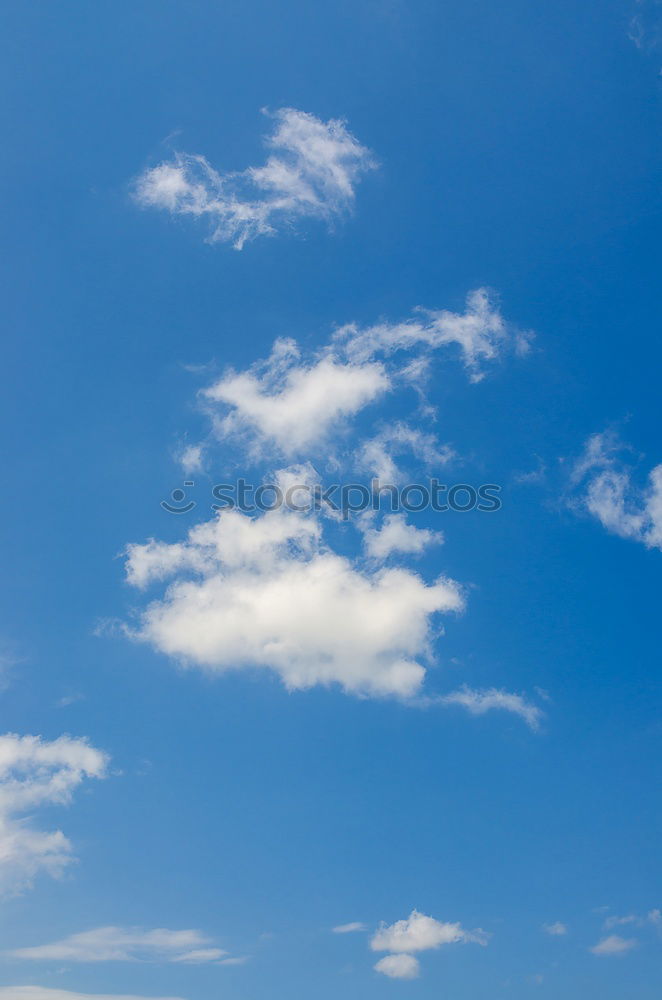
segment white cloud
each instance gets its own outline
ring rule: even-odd
[[[179,462],[186,476],[190,475],[194,473],[202,471],[203,467],[204,446],[200,444],[188,445],[182,449],[179,455]]]
[[[391,384],[382,363],[345,364],[329,355],[309,364],[299,362],[299,349],[293,340],[276,340],[269,359],[244,372],[230,372],[203,393],[204,398],[215,404],[222,404],[229,409],[226,416],[216,420],[216,432],[223,437],[235,434],[245,434],[262,442],[275,443],[284,454],[292,455],[322,443],[332,431],[338,432],[343,422],[384,393]]]
[[[359,466],[373,475],[383,483],[396,484],[403,480],[403,474],[395,462],[395,457],[408,450],[428,468],[437,468],[448,463],[454,456],[452,449],[439,443],[434,435],[422,431],[403,422],[397,422],[382,430],[379,434],[363,443],[358,453]]]
[[[366,930],[366,924],[359,922],[352,922],[345,924],[336,926],[331,930],[336,934],[345,934],[349,933],[362,932]]]
[[[638,946],[638,942],[634,939],[626,939],[618,935],[611,935],[602,939],[594,946],[590,950],[595,956],[604,957],[622,956]]]
[[[400,979],[406,979],[411,980],[419,977],[420,971],[420,964],[414,956],[406,954],[392,954],[384,957],[377,962],[374,967],[375,970],[391,978]]]
[[[568,932],[568,927],[563,923],[559,921],[552,923],[543,925],[544,931],[551,936],[565,936]]]
[[[457,705],[464,708],[474,715],[482,715],[493,710],[507,711],[517,715],[523,719],[531,729],[538,731],[543,714],[541,709],[527,701],[524,696],[495,688],[479,690],[475,690],[465,686],[456,691],[438,698],[439,703],[450,705]]]
[[[483,930],[466,931],[459,923],[442,922],[413,910],[409,917],[391,925],[381,924],[371,940],[372,951],[387,951],[397,953],[409,953],[435,949],[443,945],[474,942],[483,945],[487,944],[487,936]]]
[[[171,213],[207,219],[211,225],[210,242],[231,242],[238,250],[249,240],[260,235],[271,235],[307,217],[328,221],[348,211],[353,205],[356,185],[361,175],[375,165],[372,155],[348,130],[343,120],[335,119],[324,122],[310,114],[290,108],[282,108],[274,113],[275,128],[266,141],[272,151],[264,165],[239,172],[222,174],[216,171],[203,156],[177,152],[173,159],[144,172],[136,182],[134,195],[140,206],[159,208]]]
[[[8,954],[18,959],[72,962],[145,961],[199,964],[218,961],[228,953],[212,946],[210,939],[198,930],[170,930],[162,928],[150,930],[106,926],[73,935],[50,944],[13,950]]]
[[[459,315],[445,311],[428,315],[437,317],[428,327],[412,321],[394,325],[383,324],[360,332],[354,324],[336,331],[331,343],[309,360],[302,359],[298,345],[292,338],[278,338],[269,357],[240,372],[230,370],[200,394],[209,408],[216,436],[223,438],[239,436],[251,445],[258,456],[267,446],[289,457],[317,448],[342,432],[348,420],[402,381],[402,375],[387,358],[394,350],[415,348],[426,351],[451,343],[461,343],[463,359],[473,381],[478,381],[485,375],[484,362],[495,360],[505,346],[517,343],[517,338],[483,288],[469,294],[467,314]],[[436,441],[435,436],[400,421],[360,445],[355,455],[358,465],[384,481],[396,483],[403,477],[394,458],[408,450],[429,468],[445,464],[454,456],[451,448]]]
[[[643,923],[642,919],[633,914],[621,917],[617,916],[611,916],[605,919],[604,924],[604,928],[608,930],[618,926],[636,925],[639,926]]]
[[[430,546],[443,543],[443,533],[424,529],[419,529],[407,522],[406,515],[402,514],[393,514],[385,517],[383,524],[380,528],[368,528],[364,530],[364,546],[367,555],[373,559],[381,561],[387,558],[391,553],[403,553],[416,555],[424,553]]]
[[[418,310],[422,319],[409,319],[399,323],[383,323],[362,329],[355,324],[348,324],[338,330],[334,338],[335,343],[353,363],[363,363],[379,355],[387,356],[399,351],[420,347],[430,350],[450,345],[457,345],[471,381],[480,381],[485,375],[485,364],[496,360],[505,347],[509,347],[519,354],[526,353],[531,335],[516,331],[505,321],[493,297],[487,289],[480,288],[468,293],[465,313],[460,314],[445,310]]]
[[[277,510],[252,519],[236,511],[225,511],[189,532],[188,540],[172,547],[153,541],[128,548],[127,574],[130,582],[143,584],[173,573],[176,577],[161,599],[147,605],[132,636],[185,663],[215,672],[252,667],[274,670],[289,689],[305,689],[318,684],[338,684],[347,692],[374,696],[393,695],[408,699],[419,694],[426,672],[420,660],[428,655],[431,617],[437,613],[461,611],[464,601],[458,583],[441,577],[429,586],[416,574],[402,567],[367,571],[322,545],[318,519]]]
[[[14,894],[30,886],[37,875],[42,871],[57,877],[73,859],[71,844],[61,831],[45,832],[35,828],[28,817],[39,807],[51,804],[65,805],[70,802],[74,791],[85,778],[101,778],[105,776],[108,757],[83,740],[62,736],[53,741],[45,741],[38,736],[0,735],[0,894]]]
[[[662,549],[662,464],[655,466],[649,473],[647,487],[638,487],[634,482],[631,469],[626,466],[617,454],[624,449],[613,435],[607,432],[594,435],[587,441],[583,454],[573,468],[571,480],[575,485],[584,481],[579,498],[580,505],[599,521],[608,532],[639,542],[650,548]]]
[[[84,994],[58,989],[53,989],[36,986],[11,986],[7,987],[0,987],[0,1000],[181,1000],[181,998],[171,997],[140,997],[132,995]]]

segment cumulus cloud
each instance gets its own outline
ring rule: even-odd
[[[345,934],[349,933],[362,932],[366,930],[366,925],[360,922],[352,922],[345,924],[336,926],[331,930],[336,934]]]
[[[572,504],[587,511],[600,522],[607,531],[624,538],[640,542],[649,548],[662,549],[662,464],[656,466],[649,472],[647,485],[642,487],[635,484],[632,471],[620,457],[624,447],[613,434],[607,432],[594,435],[587,441],[582,456],[575,464],[570,478],[578,490],[578,499],[574,497]]]
[[[623,956],[633,949],[637,947],[638,943],[635,939],[626,939],[618,935],[613,934],[602,939],[594,946],[589,950],[595,955],[599,957],[615,957]]]
[[[487,935],[483,930],[466,931],[460,923],[442,922],[413,910],[409,917],[389,925],[382,923],[372,938],[370,945],[373,951],[387,951],[397,953],[413,953],[438,948],[443,945],[474,942],[483,945],[487,945]]]
[[[463,943],[477,943],[484,946],[488,940],[488,935],[480,929],[467,931],[458,923],[441,922],[414,909],[408,918],[389,925],[382,923],[371,939],[370,946],[373,951],[384,951],[391,952],[374,965],[375,970],[392,978],[414,979],[419,975],[420,968],[419,963],[414,954],[448,945]]]
[[[344,120],[334,119],[324,122],[311,114],[291,108],[281,108],[273,114],[274,129],[265,142],[271,153],[263,165],[232,173],[221,173],[214,169],[204,156],[177,152],[172,159],[144,172],[135,183],[134,196],[139,205],[165,210],[173,214],[206,219],[211,227],[209,242],[228,242],[240,250],[247,241],[261,235],[272,235],[306,218],[314,218],[329,221],[352,208],[356,185],[362,174],[376,165],[373,156],[349,131]]]
[[[371,527],[364,529],[364,547],[367,555],[378,561],[384,561],[390,554],[397,553],[419,555],[423,553],[431,546],[443,542],[443,533],[424,529],[419,529],[408,523],[405,514],[393,514],[385,517],[383,524],[379,529]]]
[[[338,432],[343,422],[383,394],[391,384],[383,364],[375,362],[348,365],[329,355],[310,363],[300,361],[300,351],[292,339],[276,340],[270,358],[245,372],[230,372],[205,391],[202,396],[211,403],[224,405],[227,413],[214,422],[220,437],[242,434],[259,442],[274,443],[285,456],[296,454],[318,445],[328,437],[331,431]]]
[[[485,376],[485,365],[496,360],[504,349],[510,348],[520,355],[527,352],[531,335],[516,330],[505,321],[493,296],[487,288],[479,288],[468,293],[464,314],[445,310],[419,309],[420,318],[413,318],[397,323],[386,322],[362,329],[355,324],[348,324],[337,330],[334,339],[336,345],[353,363],[361,363],[378,356],[389,356],[399,351],[420,348],[432,350],[451,345],[459,349],[460,355],[472,381],[479,381]]]
[[[40,872],[58,877],[73,859],[71,843],[61,831],[46,832],[35,828],[31,818],[35,810],[44,805],[68,805],[76,788],[87,778],[101,778],[105,776],[108,760],[107,756],[81,739],[62,736],[53,741],[45,741],[38,736],[0,735],[0,894],[11,895],[29,887]]]
[[[233,510],[225,511],[189,532],[187,541],[173,546],[158,542],[130,546],[127,552],[127,578],[139,586],[174,576],[163,597],[147,605],[131,635],[178,660],[214,672],[252,667],[272,669],[289,689],[305,689],[317,685],[339,684],[346,692],[375,696],[392,695],[408,699],[419,693],[427,671],[420,660],[427,656],[431,637],[430,619],[436,614],[461,611],[464,601],[458,584],[441,576],[431,585],[406,568],[368,570],[322,545],[318,519],[277,510],[252,518]]]
[[[86,994],[76,993],[66,990],[46,988],[37,986],[11,986],[9,987],[0,987],[0,1000],[181,1000],[181,998],[173,997],[149,997],[130,995]]]
[[[209,938],[197,930],[181,930],[128,928],[106,926],[73,935],[49,944],[18,949],[8,952],[14,958],[32,960],[45,960],[69,962],[147,961],[198,964],[216,962],[226,956],[227,952],[213,946]]]
[[[375,971],[382,973],[390,978],[401,979],[416,979],[420,974],[420,964],[416,957],[406,954],[392,954],[384,957],[377,962],[374,967]]]

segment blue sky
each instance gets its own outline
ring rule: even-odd
[[[653,1000],[661,987],[659,593],[662,568],[662,444],[659,433],[659,6],[652,0],[573,4],[335,0],[325,3],[7,3],[1,15],[5,212],[3,424],[2,736],[0,740],[0,999],[5,1000],[307,998],[409,996],[462,1000],[550,997]],[[359,516],[213,513],[211,490],[218,482],[370,482],[376,457],[395,464],[399,482],[498,483],[502,509]],[[161,507],[183,483],[194,510],[175,516]]]

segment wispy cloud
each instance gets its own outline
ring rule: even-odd
[[[445,310],[419,309],[417,317],[394,323],[384,322],[363,329],[354,324],[345,325],[336,331],[333,343],[355,364],[379,356],[390,356],[397,352],[420,348],[435,350],[449,345],[457,348],[472,381],[479,381],[485,376],[487,364],[495,361],[507,348],[520,355],[528,352],[533,333],[518,330],[505,321],[494,295],[487,288],[478,288],[468,294],[464,314]]]
[[[456,691],[452,692],[437,699],[439,703],[451,706],[456,705],[466,709],[470,714],[479,716],[495,710],[509,712],[522,718],[534,732],[539,729],[544,714],[540,708],[530,702],[522,695],[495,688],[477,690],[464,686]]]
[[[45,832],[35,828],[30,818],[38,807],[54,804],[68,805],[76,788],[87,778],[102,778],[106,775],[108,756],[82,740],[64,736],[52,741],[46,741],[37,736],[0,735],[0,894],[14,894],[30,886],[37,875],[42,871],[57,877],[73,859],[71,844],[61,831]]]
[[[559,921],[552,923],[543,925],[543,929],[549,936],[563,936],[567,935],[568,931],[567,925]]]
[[[620,936],[614,934],[601,939],[597,944],[590,948],[591,953],[599,957],[621,957],[623,956],[638,946],[638,942],[633,938],[626,939]]]
[[[218,961],[227,956],[227,952],[213,946],[213,942],[199,930],[171,930],[160,928],[151,930],[106,926],[73,935],[58,941],[43,945],[16,949],[8,953],[13,958],[42,961],[44,960],[87,963],[117,961],[167,962],[201,964]]]
[[[333,933],[338,934],[345,934],[358,932],[362,932],[366,930],[366,924],[359,922],[351,922],[346,924],[338,925],[332,929]]]
[[[132,995],[86,994],[76,993],[66,990],[48,988],[36,986],[10,986],[8,987],[0,987],[0,1000],[182,1000],[182,998],[172,997],[148,997]]]
[[[271,235],[308,217],[329,221],[350,209],[354,201],[356,184],[363,173],[375,166],[374,157],[349,131],[344,120],[334,119],[324,122],[311,114],[291,108],[281,108],[273,114],[275,128],[265,141],[271,153],[263,165],[231,173],[220,173],[202,156],[178,151],[172,159],[144,172],[135,183],[134,196],[140,206],[158,208],[177,214],[207,219],[211,227],[209,242],[228,242],[240,250],[248,240],[260,235]]]
[[[662,464],[656,466],[649,472],[647,485],[643,486],[636,485],[632,468],[624,460],[625,447],[612,432],[605,432],[589,437],[582,454],[573,467],[571,479],[575,491],[570,500],[571,507],[587,512],[599,521],[608,532],[643,544],[649,548],[662,549]]]

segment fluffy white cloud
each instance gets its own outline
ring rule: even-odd
[[[377,962],[374,967],[375,971],[382,973],[390,978],[411,980],[417,978],[420,973],[420,964],[414,956],[406,954],[392,954],[384,957]]]
[[[46,988],[37,986],[11,986],[9,987],[0,987],[0,1000],[181,1000],[181,998],[171,997],[140,997],[132,995],[85,994],[77,993],[66,990]]]
[[[395,953],[409,953],[435,949],[443,945],[474,942],[483,945],[487,944],[487,936],[483,930],[466,931],[459,923],[442,922],[414,910],[407,919],[400,920],[391,925],[381,924],[371,940],[372,951],[387,951]]]
[[[230,242],[239,250],[248,240],[260,235],[270,235],[307,217],[329,220],[351,209],[359,176],[375,165],[371,153],[350,133],[342,120],[333,119],[325,123],[310,114],[290,108],[283,108],[274,113],[275,129],[265,142],[272,151],[265,164],[239,172],[222,174],[216,171],[203,156],[177,152],[173,159],[144,172],[135,185],[135,197],[140,206],[159,208],[173,213],[208,219],[211,225],[210,242]]]
[[[464,708],[474,715],[482,715],[493,710],[498,710],[510,712],[520,716],[534,731],[539,728],[543,713],[541,709],[529,702],[521,695],[494,688],[490,689],[475,690],[465,686],[440,698],[439,702],[448,705],[457,705]]]
[[[227,414],[215,421],[217,433],[222,437],[242,433],[261,442],[275,443],[284,454],[293,455],[320,444],[347,419],[384,393],[391,384],[382,363],[370,362],[358,364],[343,363],[329,355],[309,364],[300,362],[299,348],[293,340],[277,340],[269,359],[244,372],[230,372],[202,393],[209,402],[227,407]]]
[[[188,533],[188,540],[173,547],[153,541],[128,548],[127,574],[130,582],[142,584],[176,574],[164,596],[148,605],[131,635],[182,661],[214,672],[258,666],[275,671],[289,689],[305,689],[317,684],[339,684],[346,692],[411,698],[420,692],[426,672],[419,660],[428,654],[431,617],[437,613],[461,611],[464,602],[458,584],[442,577],[429,586],[417,574],[399,567],[369,572],[321,545],[318,520],[277,510],[252,519],[236,511],[226,511]]]
[[[595,955],[599,957],[605,957],[622,956],[637,947],[638,942],[634,939],[626,939],[618,935],[611,935],[602,939],[594,946],[589,950]]]
[[[227,955],[225,951],[212,946],[212,941],[198,930],[170,930],[161,928],[152,930],[107,926],[72,935],[59,941],[44,945],[17,949],[9,953],[12,957],[20,959],[72,962],[143,961],[160,961],[196,964],[215,962]]]
[[[387,516],[380,528],[368,528],[364,530],[364,546],[367,555],[375,560],[382,561],[392,553],[421,554],[431,546],[443,542],[443,533],[424,529],[419,529],[408,523],[405,514],[393,514]]]
[[[563,936],[567,934],[568,930],[567,926],[563,922],[558,921],[553,923],[543,925],[544,931],[551,936]]]
[[[352,922],[345,924],[336,926],[331,930],[336,934],[345,934],[349,933],[362,932],[366,930],[366,925],[360,922]]]
[[[335,343],[353,363],[361,363],[380,355],[391,355],[397,351],[418,348],[430,350],[450,345],[457,345],[471,381],[480,381],[485,375],[485,364],[496,360],[503,349],[509,346],[519,354],[527,353],[530,335],[516,331],[505,321],[494,299],[486,288],[480,288],[468,293],[465,313],[460,314],[447,310],[418,310],[422,319],[411,319],[398,323],[383,323],[362,329],[355,324],[348,324],[337,331],[334,338]]]
[[[70,802],[74,791],[85,778],[101,778],[105,776],[108,758],[84,740],[63,736],[53,741],[45,741],[38,736],[0,735],[0,894],[13,894],[29,886],[41,871],[57,877],[72,860],[72,845],[61,831],[46,832],[36,829],[27,817],[41,806],[52,804],[65,805]]]
[[[582,484],[579,502],[581,506],[599,521],[606,530],[621,537],[641,542],[648,548],[662,549],[662,464],[654,467],[649,474],[646,487],[638,487],[633,480],[632,472],[618,457],[623,448],[611,433],[595,434],[587,441],[583,454],[574,466],[572,480],[574,484]]]

